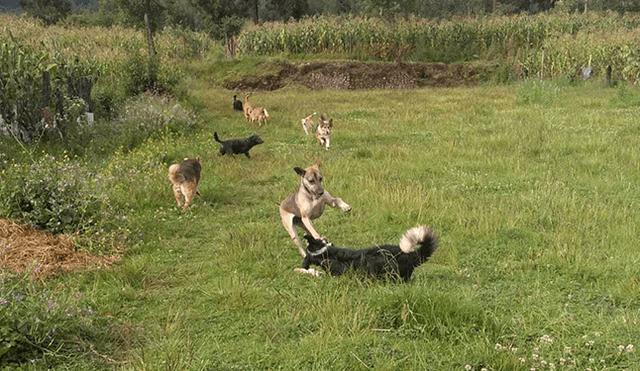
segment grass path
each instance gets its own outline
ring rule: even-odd
[[[615,89],[559,87],[551,84],[402,91],[309,91],[298,87],[252,95],[253,104],[266,106],[273,118],[265,128],[250,127],[238,112],[231,111],[232,93],[192,81],[191,94],[207,115],[207,129],[192,138],[162,137],[127,155],[115,156],[112,162],[143,168],[124,183],[122,197],[133,205],[132,222],[142,230],[144,242],[130,251],[122,266],[107,272],[73,275],[68,279],[122,326],[123,369],[150,370],[463,370],[467,364],[475,370],[528,370],[554,366],[558,369],[636,369],[640,314],[637,242],[639,219],[640,114],[633,97],[619,97]],[[314,226],[338,245],[361,246],[398,241],[403,231],[418,224],[428,224],[440,234],[440,249],[433,260],[418,269],[411,284],[384,283],[351,276],[312,278],[292,272],[302,261],[278,218],[277,203],[297,188],[298,180],[292,168],[312,163],[322,157],[326,188],[354,207],[349,215],[330,208]],[[204,158],[201,196],[185,215],[175,207],[165,172],[169,163],[198,154]],[[313,136],[305,136],[298,120],[312,112],[325,112],[335,118],[335,132],[329,152],[317,145]],[[257,131],[266,142],[252,150],[252,157],[218,157],[214,131],[224,138],[245,136]]]

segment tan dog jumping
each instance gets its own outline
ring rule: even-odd
[[[339,198],[331,196],[329,192],[324,189],[322,183],[323,180],[322,173],[319,167],[322,160],[318,160],[315,164],[304,169],[297,167],[293,168],[301,178],[300,185],[298,191],[290,195],[281,202],[279,210],[282,221],[291,238],[297,246],[302,256],[306,256],[305,248],[302,246],[295,227],[300,227],[308,234],[319,240],[322,238],[314,228],[310,221],[321,216],[326,205],[333,207],[339,207],[345,212],[351,211],[351,207]]]
[[[198,189],[198,185],[201,178],[201,158],[197,156],[191,159],[186,158],[179,164],[174,164],[169,167],[168,177],[173,185],[173,192],[178,205],[183,207],[183,211],[186,211],[195,195],[200,195]],[[182,197],[184,194],[185,202],[183,206],[182,204]]]

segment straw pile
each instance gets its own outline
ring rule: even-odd
[[[30,268],[32,277],[37,278],[55,275],[61,272],[66,272],[76,269],[94,265],[106,267],[119,260],[119,256],[102,257],[93,255],[85,251],[75,250],[75,242],[67,236],[61,235],[54,235],[28,227],[21,226],[7,219],[0,219],[0,269],[6,269],[18,273]]]

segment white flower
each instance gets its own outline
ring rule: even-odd
[[[630,353],[633,352],[634,352],[634,346],[633,344],[629,344],[628,346],[627,344],[626,351]]]
[[[466,370],[468,371],[472,369],[472,365],[471,367],[468,363],[465,367],[465,371]]]
[[[496,345],[495,343],[495,348],[496,350],[500,350],[502,349],[502,345],[498,343]]]

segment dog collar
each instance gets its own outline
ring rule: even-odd
[[[307,250],[309,254],[313,256],[317,256],[322,254],[326,252],[327,248],[327,246],[325,246],[319,250],[315,252],[311,252]]]

